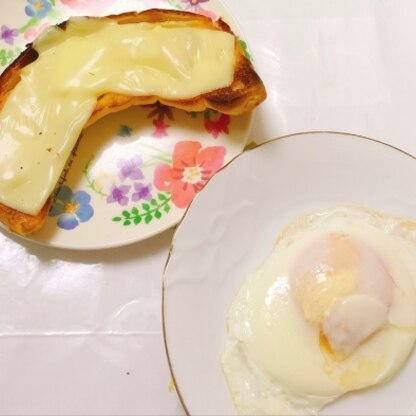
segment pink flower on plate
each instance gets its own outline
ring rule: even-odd
[[[229,134],[229,130],[230,116],[225,114],[221,114],[218,119],[213,120],[209,119],[205,120],[205,127],[208,132],[215,138],[218,138],[219,134],[222,133]]]
[[[62,4],[76,11],[84,13],[100,13],[110,6],[114,4],[117,0],[60,0]]]
[[[164,121],[160,119],[155,119],[157,120],[153,120],[153,124],[155,128],[154,132],[152,134],[153,137],[158,138],[162,138],[169,135],[168,134],[167,129],[171,126],[169,125],[164,123]]]
[[[40,26],[34,27],[29,28],[24,34],[24,37],[26,41],[31,42],[46,28],[52,24],[48,22],[43,22]]]
[[[213,20],[215,20],[217,19],[217,15],[216,14],[212,12],[202,8],[203,7],[197,6],[196,6],[193,11],[198,14],[202,15],[209,18]]]
[[[199,142],[187,141],[176,143],[174,150],[172,166],[165,164],[158,165],[155,170],[154,183],[157,189],[164,191],[170,191],[172,194],[172,201],[178,208],[185,208],[189,205],[196,193],[200,191],[209,179],[223,166],[226,149],[222,146],[215,146],[203,148]]]

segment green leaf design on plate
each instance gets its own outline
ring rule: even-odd
[[[137,225],[143,222],[146,224],[150,224],[154,219],[159,220],[165,215],[171,211],[171,198],[170,193],[162,194],[164,193],[159,193],[156,198],[152,199],[150,203],[142,203],[140,207],[134,206],[129,210],[123,210],[120,216],[116,216],[112,218],[112,222],[121,222],[123,226]]]
[[[95,158],[95,155],[92,155],[83,169],[82,172],[87,182],[89,188],[102,197],[104,197],[108,195],[103,191],[101,187],[97,182],[97,181],[91,178],[90,171],[91,165]]]
[[[174,0],[166,0],[166,1],[170,6],[179,10],[183,10],[183,6],[181,4]]]
[[[245,57],[251,61],[252,61],[252,57],[248,49],[248,45],[247,44],[243,39],[239,38],[238,37],[239,42],[244,53]]]
[[[0,66],[8,66],[21,52],[21,50],[17,48],[13,49],[5,50],[7,49],[0,49]]]

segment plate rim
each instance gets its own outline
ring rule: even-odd
[[[196,199],[200,197],[202,191],[195,196],[191,203],[186,209],[181,219],[177,224],[170,244],[167,258],[163,269],[162,280],[161,312],[162,324],[162,330],[164,347],[170,373],[172,378],[172,382],[175,388],[175,391],[185,412],[186,416],[192,416],[186,404],[185,400],[178,384],[171,356],[169,352],[166,321],[166,311],[165,304],[166,294],[167,270],[172,257],[175,241],[178,232],[182,224],[186,219],[189,211],[192,207]],[[371,137],[355,133],[332,130],[312,130],[285,134],[256,145],[252,148],[245,150],[240,154],[234,157],[210,178],[205,185],[206,186],[221,172],[229,166],[233,162],[251,152],[268,145],[286,139],[308,135],[331,134],[337,136],[347,136],[365,140],[384,147],[387,147],[394,151],[397,151],[407,157],[416,160],[416,156],[408,152],[393,145]]]

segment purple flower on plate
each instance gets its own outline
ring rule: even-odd
[[[150,201],[152,200],[151,189],[152,191],[152,186],[151,184],[145,185],[142,183],[135,183],[134,186],[135,191],[132,195],[132,200],[136,202],[142,199],[145,200]]]
[[[27,0],[28,5],[25,7],[25,11],[26,15],[40,19],[43,19],[48,13],[52,8],[52,6],[49,0]]]
[[[111,189],[110,193],[106,199],[107,203],[112,203],[116,202],[122,206],[128,205],[127,204],[129,200],[129,199],[127,195],[130,190],[131,186],[125,185],[118,186],[114,185],[113,185]]]
[[[19,32],[18,29],[12,29],[5,25],[2,25],[0,29],[0,38],[10,45],[13,45],[14,43],[14,38],[17,37]]]
[[[212,19],[216,19],[216,15],[212,12],[203,8],[202,4],[207,2],[210,0],[182,0],[182,3],[186,4],[185,8],[199,14],[203,15]]]
[[[128,178],[135,180],[139,180],[145,178],[140,168],[142,161],[141,157],[138,155],[136,155],[132,158],[127,160],[123,159],[118,161],[118,166],[120,169],[120,177],[122,181]]]

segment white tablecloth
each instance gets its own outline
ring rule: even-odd
[[[1,234],[0,329],[0,414],[59,414],[182,415],[183,411],[175,393],[169,390],[170,376],[164,349],[161,319],[161,279],[173,230],[144,242],[109,251],[75,252],[47,248]],[[288,133],[317,130],[332,130],[355,133],[379,139],[416,155],[416,135],[414,131],[416,86],[416,52],[415,43],[416,2],[412,0],[291,0],[223,0],[238,21],[251,49],[256,67],[268,90],[268,100],[257,110],[250,140],[260,142]]]

